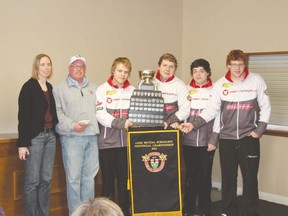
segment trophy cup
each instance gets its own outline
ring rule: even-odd
[[[156,71],[148,70],[142,70],[144,71],[139,71],[139,75],[141,80],[144,80],[142,81],[141,81],[139,85],[139,89],[146,90],[155,90],[155,87],[151,80],[154,78],[155,72]]]
[[[139,71],[139,75],[141,80],[139,86],[139,88],[134,90],[130,100],[130,108],[128,117],[132,121],[134,126],[149,127],[156,127],[163,126],[164,112],[163,113],[164,102],[161,91],[155,90],[155,86],[152,81],[155,75],[155,71],[149,70],[142,70],[144,71]]]

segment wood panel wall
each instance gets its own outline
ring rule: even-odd
[[[22,193],[23,189],[24,171],[24,161],[21,161],[18,157],[18,150],[16,146],[17,134],[0,134],[0,206],[2,206],[5,212],[6,216],[24,216],[24,210]],[[63,216],[68,215],[67,203],[66,196],[66,187],[65,172],[63,167],[61,150],[61,146],[58,140],[55,160],[53,174],[51,192],[51,211],[51,216]],[[97,174],[95,183],[96,187],[96,196],[100,195],[101,182],[100,171],[98,176]]]

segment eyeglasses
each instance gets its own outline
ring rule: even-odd
[[[87,67],[84,65],[77,65],[73,64],[75,65],[70,65],[71,68],[76,69],[84,69]]]
[[[245,67],[245,64],[241,63],[243,64],[237,64],[233,63],[235,64],[231,64],[231,67],[236,68],[241,67],[239,68]]]

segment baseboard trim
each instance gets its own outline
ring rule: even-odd
[[[288,206],[288,197],[268,193],[259,191],[259,198],[263,200],[280,204]],[[219,182],[212,181],[212,187],[217,189],[220,190],[221,190],[221,183]],[[237,194],[240,195],[242,194],[242,187],[238,187],[237,190]]]

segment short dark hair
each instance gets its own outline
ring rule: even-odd
[[[192,76],[193,72],[193,68],[202,67],[203,67],[205,71],[209,74],[210,77],[211,75],[211,70],[209,62],[207,60],[203,59],[199,58],[201,59],[197,59],[192,62],[190,66],[190,71]]]

